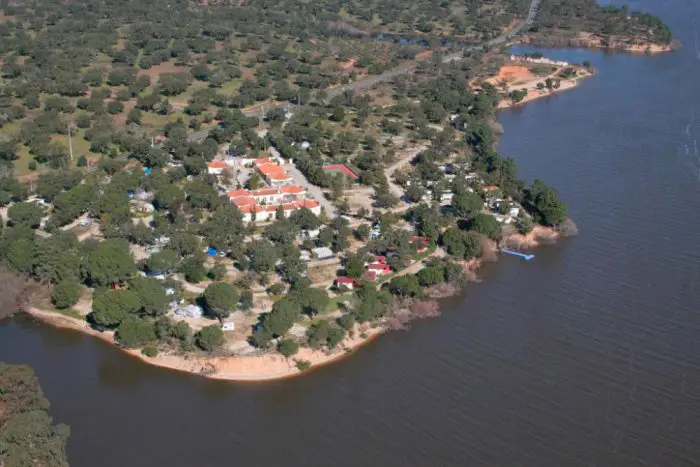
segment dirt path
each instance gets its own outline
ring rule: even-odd
[[[393,181],[393,176],[396,171],[410,163],[419,153],[427,149],[428,145],[422,145],[417,147],[409,149],[399,154],[399,161],[386,168],[384,172],[386,177],[389,182],[389,187],[392,194],[400,199],[403,197],[404,193],[403,188]]]

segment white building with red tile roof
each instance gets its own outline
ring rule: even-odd
[[[209,174],[217,175],[221,175],[223,172],[230,165],[226,161],[220,160],[215,160],[207,163],[207,165]]]
[[[227,193],[232,203],[236,205],[243,215],[244,219],[249,222],[274,220],[277,210],[281,207],[285,217],[289,217],[293,211],[303,208],[309,208],[314,214],[319,215],[321,210],[320,205],[316,200],[306,199],[306,191],[303,187],[296,185],[286,185],[274,188],[265,188],[254,190],[239,189]]]
[[[276,161],[271,158],[261,158],[254,161],[254,166],[259,173],[265,180],[270,187],[279,187],[293,183],[293,179]]]

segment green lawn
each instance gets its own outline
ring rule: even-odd
[[[340,305],[345,302],[352,301],[353,297],[352,291],[348,293],[337,297],[331,298],[326,308],[325,312],[328,313],[338,310]]]

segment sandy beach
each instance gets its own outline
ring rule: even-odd
[[[172,354],[160,354],[153,358],[146,357],[138,350],[127,349],[118,345],[114,340],[114,332],[97,332],[85,322],[62,314],[33,307],[29,307],[23,311],[36,318],[57,327],[76,330],[98,338],[118,348],[122,351],[149,364],[169,369],[191,373],[209,378],[236,381],[265,381],[288,378],[300,375],[319,367],[346,357],[363,345],[370,342],[385,331],[381,324],[374,327],[367,325],[355,326],[354,337],[347,337],[335,350],[328,352],[318,351],[308,348],[300,348],[298,353],[292,358],[288,359],[275,352],[257,356],[235,357],[224,357],[200,355],[184,356]],[[307,360],[311,365],[311,370],[301,371],[295,366],[295,360]]]
[[[563,71],[564,67],[558,67],[550,74],[543,76],[538,76],[532,73],[529,67],[517,64],[502,66],[498,75],[487,80],[492,85],[497,86],[505,84],[504,95],[498,104],[498,109],[509,108],[525,104],[532,101],[574,88],[583,80],[593,76],[593,72],[582,67],[574,66],[569,67],[576,70],[578,76],[566,79],[557,77]],[[510,91],[527,90],[527,95],[517,103],[507,95]],[[559,83],[558,87],[550,89],[537,87],[542,85],[548,77]]]
[[[123,352],[148,364],[216,379],[235,381],[267,381],[287,378],[301,375],[321,366],[343,359],[365,344],[369,343],[381,334],[387,331],[387,327],[382,323],[356,325],[352,332],[333,351],[322,351],[300,346],[298,353],[289,359],[274,351],[262,355],[246,356],[219,356],[202,354],[180,355],[173,352],[160,354],[155,357],[147,357],[138,350],[124,348],[115,341],[113,331],[100,332],[95,330],[84,320],[34,306],[30,306],[22,311],[55,327],[76,330],[100,339],[116,347]],[[554,228],[536,225],[530,234],[524,235],[514,233],[504,237],[502,244],[512,248],[528,249],[556,241],[561,236]],[[471,281],[478,281],[476,272],[483,262],[496,261],[498,256],[496,243],[489,241],[485,247],[483,257],[460,262]],[[296,365],[296,361],[309,361],[310,370],[300,371]],[[458,292],[452,289],[446,294],[440,293],[437,287],[433,298],[443,298]]]

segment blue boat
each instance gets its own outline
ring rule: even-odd
[[[501,252],[507,254],[508,254],[519,257],[527,261],[529,261],[535,257],[535,255],[533,254],[527,254],[520,252],[512,250],[506,249],[502,249]]]

